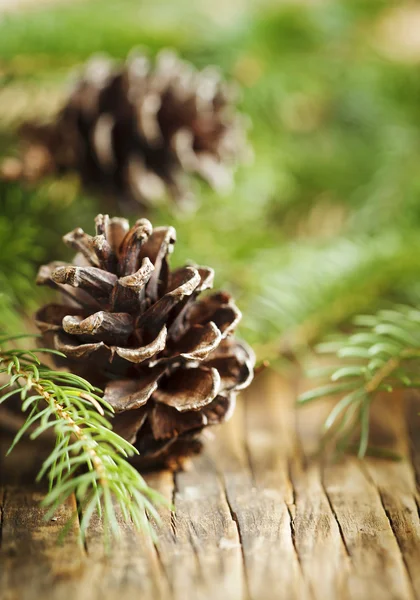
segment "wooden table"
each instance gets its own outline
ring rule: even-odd
[[[90,599],[107,600],[175,598],[180,600],[221,599],[358,599],[375,600],[420,598],[420,530],[417,479],[420,475],[420,400],[396,396],[376,402],[376,441],[401,452],[406,458],[400,462],[369,458],[362,462],[350,457],[339,463],[322,464],[311,458],[325,407],[318,405],[295,411],[296,382],[267,373],[259,377],[252,389],[240,399],[238,409],[232,421],[220,428],[202,456],[194,460],[190,470],[174,475],[164,472],[147,477],[150,483],[175,502],[176,513],[164,513],[157,546],[126,525],[121,541],[113,545],[110,556],[104,552],[99,524],[93,525],[84,548],[79,544],[76,523],[61,547],[55,543],[63,523],[74,507],[63,507],[55,520],[45,522],[38,504],[43,492],[31,484],[35,460],[34,445],[25,442],[1,467],[0,503],[1,507],[0,598],[4,600]]]

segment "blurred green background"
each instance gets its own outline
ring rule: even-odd
[[[393,2],[381,0],[299,1],[214,0],[210,2],[119,0],[24,3],[19,9],[9,0],[0,16],[0,155],[9,156],[17,151],[16,129],[24,119],[52,115],[65,97],[69,75],[93,53],[103,52],[123,59],[132,47],[146,47],[153,54],[168,46],[200,68],[212,63],[219,66],[227,78],[237,81],[242,90],[240,109],[253,122],[249,135],[256,156],[253,164],[238,170],[233,194],[222,197],[196,181],[200,205],[195,213],[181,214],[168,203],[148,214],[154,225],[174,224],[179,236],[173,259],[176,264],[189,259],[216,268],[216,285],[233,291],[244,314],[242,333],[256,348],[260,358],[272,357],[291,350],[299,352],[329,329],[345,326],[353,314],[395,301],[417,302],[420,294],[419,226],[420,222],[420,6],[414,2]],[[29,314],[46,293],[34,287],[34,275],[38,262],[66,257],[60,236],[78,225],[91,232],[93,215],[104,210],[100,199],[81,190],[74,181],[65,179],[33,187],[0,183],[0,321],[4,329],[23,329],[22,314]]]

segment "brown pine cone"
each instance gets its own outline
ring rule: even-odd
[[[197,436],[206,426],[221,423],[230,417],[234,409],[236,393],[249,385],[253,377],[254,356],[252,351],[232,335],[242,315],[227,292],[218,292],[199,297],[200,293],[213,287],[213,270],[206,267],[187,266],[170,271],[167,259],[175,243],[175,230],[171,227],[153,228],[148,220],[140,218],[130,230],[128,220],[99,215],[96,219],[96,236],[91,236],[77,229],[63,237],[65,243],[78,251],[73,265],[55,262],[40,268],[37,282],[61,290],[63,303],[46,305],[36,313],[36,322],[43,335],[43,343],[67,355],[66,363],[70,370],[105,388],[105,398],[115,410],[114,429],[139,448],[142,465],[175,464],[178,457],[199,450],[200,444]]]
[[[209,68],[199,71],[166,50],[159,54],[153,67],[144,55],[131,55],[124,64],[117,64],[104,57],[91,59],[69,96],[66,104],[53,123],[46,125],[28,123],[22,129],[22,136],[27,142],[21,169],[18,175],[32,180],[52,172],[78,171],[86,184],[99,188],[107,194],[111,191],[126,199],[148,204],[162,196],[166,188],[177,202],[188,202],[192,196],[186,181],[185,173],[197,173],[217,189],[228,188],[232,181],[232,167],[249,153],[245,140],[243,120],[235,111],[233,94],[215,69]]]

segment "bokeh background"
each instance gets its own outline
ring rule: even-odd
[[[249,137],[255,153],[254,164],[238,169],[234,191],[222,197],[197,180],[195,184],[200,202],[197,212],[181,213],[165,202],[148,214],[154,225],[173,224],[179,232],[173,260],[177,264],[189,259],[216,268],[216,286],[233,291],[243,312],[242,334],[256,347],[260,359],[299,353],[329,330],[345,327],[353,315],[395,302],[418,302],[420,294],[420,5],[416,2],[373,0],[303,0],[299,1],[247,0],[159,0],[116,0],[26,1],[0,0],[0,154],[7,157],[17,153],[17,128],[26,119],[52,116],[64,100],[72,72],[93,53],[104,52],[121,59],[134,47],[144,47],[153,55],[167,46],[200,68],[213,63],[241,87],[240,109],[252,121]],[[29,315],[47,293],[33,285],[38,263],[66,257],[60,236],[78,225],[91,232],[93,215],[104,210],[100,198],[84,191],[73,177],[67,177],[33,186],[0,182],[0,328],[9,331],[26,330]]]

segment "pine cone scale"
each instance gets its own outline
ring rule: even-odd
[[[195,368],[186,368],[181,366],[165,377],[164,380],[154,393],[154,397],[157,402],[176,408],[179,412],[192,411],[198,410],[210,403],[217,395],[220,388],[220,376],[216,369],[199,366]]]
[[[148,257],[144,258],[141,266],[135,273],[119,278],[114,288],[111,298],[111,303],[114,310],[128,310],[133,313],[142,312],[147,306],[145,289],[155,268]]]
[[[102,341],[98,342],[85,343],[81,344],[78,340],[71,336],[60,332],[54,336],[53,341],[54,348],[65,355],[72,360],[78,360],[87,358],[94,359],[96,364],[106,364],[111,360],[112,356],[111,348]]]
[[[102,310],[83,319],[79,316],[67,315],[62,320],[62,327],[65,332],[74,336],[78,336],[80,340],[89,342],[99,340],[107,344],[113,343],[116,344],[125,344],[134,330],[134,326],[130,315],[126,313],[109,313]]]
[[[136,442],[137,433],[145,423],[148,416],[148,409],[146,405],[139,408],[131,409],[128,411],[119,413],[114,416],[113,423],[113,431],[131,443]]]
[[[124,379],[111,382],[107,386],[104,398],[112,407],[117,414],[139,408],[145,404],[156,389],[160,378],[164,374],[164,369],[153,369],[152,373],[137,379]]]
[[[129,348],[117,347],[113,349],[119,356],[128,361],[137,364],[149,359],[163,351],[166,345],[167,331],[166,326],[163,326],[156,338],[149,344],[136,348]]]
[[[172,439],[176,437],[192,430],[197,430],[207,424],[203,411],[190,411],[187,413],[181,414],[177,409],[167,405],[155,403],[150,414],[150,419],[152,431],[155,439],[159,440]]]
[[[218,346],[222,339],[222,335],[215,323],[210,322],[205,325],[192,325],[176,342],[176,348],[171,355],[167,356],[169,360],[179,357],[189,360],[203,360],[208,357],[210,353],[214,351]]]

